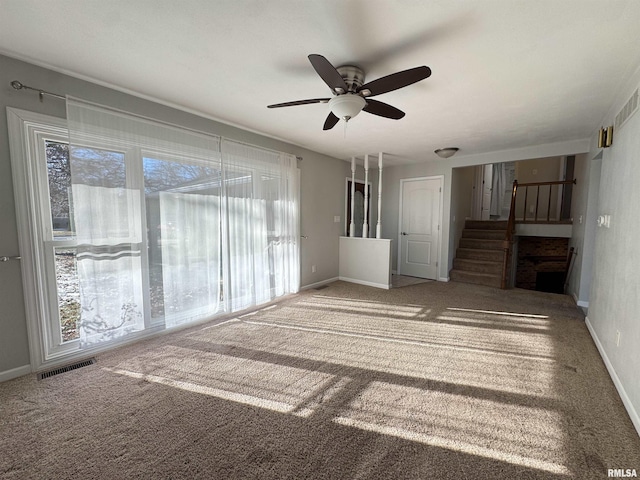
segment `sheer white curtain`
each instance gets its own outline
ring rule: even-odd
[[[110,340],[163,323],[168,327],[214,314],[220,310],[220,166],[219,137],[202,134],[145,119],[68,97],[67,102],[74,220],[77,244],[77,259],[81,309],[80,336],[83,345]]]
[[[250,146],[208,135],[157,122],[68,97],[67,111],[70,139],[71,180],[81,309],[80,335],[83,346],[108,341],[149,328],[171,327],[211,317],[223,311],[235,311],[265,302],[283,294],[297,292],[299,287],[299,195],[297,162],[294,156]]]
[[[175,234],[167,233],[161,245],[162,261],[163,298],[166,326],[170,327],[215,314],[220,310],[221,281],[220,222],[220,197],[216,195],[193,194],[160,192],[161,225],[171,226]]]
[[[265,302],[283,294],[297,292],[299,288],[299,220],[298,215],[299,195],[297,161],[294,156],[257,148],[229,140],[223,140],[222,145],[223,172],[225,188],[226,214],[226,267],[227,277],[225,299],[229,301],[230,309],[234,311]]]

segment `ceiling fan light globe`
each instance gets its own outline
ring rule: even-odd
[[[328,102],[331,110],[335,116],[341,119],[348,120],[358,115],[365,106],[366,102],[363,97],[355,94],[343,94],[345,95],[340,95],[333,98]]]

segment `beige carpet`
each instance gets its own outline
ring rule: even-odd
[[[423,278],[392,274],[392,288],[400,288],[419,284],[433,281],[434,280],[425,279]]]
[[[166,335],[100,355],[96,364],[39,381],[29,376],[0,384],[0,479],[129,479],[133,478],[278,479],[606,479],[608,468],[640,468],[640,442],[584,324],[582,315],[568,297],[520,290],[502,291],[480,286],[431,282],[387,291],[338,282],[320,290],[309,290],[254,313]]]

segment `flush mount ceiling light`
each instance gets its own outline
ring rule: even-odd
[[[453,156],[459,149],[460,148],[454,147],[448,147],[444,148],[438,149],[434,151],[439,157],[444,158],[449,158]]]
[[[361,110],[365,107],[366,103],[365,99],[361,96],[356,94],[344,94],[333,97],[328,103],[331,110],[335,116],[346,121],[350,120],[359,114]]]

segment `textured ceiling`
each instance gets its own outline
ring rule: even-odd
[[[339,158],[383,151],[397,164],[437,159],[432,150],[445,146],[458,146],[465,155],[584,138],[595,131],[621,86],[640,64],[640,3],[636,0],[525,0],[428,0],[180,0],[0,0],[0,52],[165,102]],[[326,103],[267,110],[267,104],[331,95],[306,58],[309,53],[323,54],[333,65],[355,64],[365,69],[367,81],[407,68],[427,64],[433,71],[432,77],[411,86],[375,97],[406,112],[406,117],[397,121],[362,113],[344,126],[342,121],[330,132],[321,129],[329,109]]]

